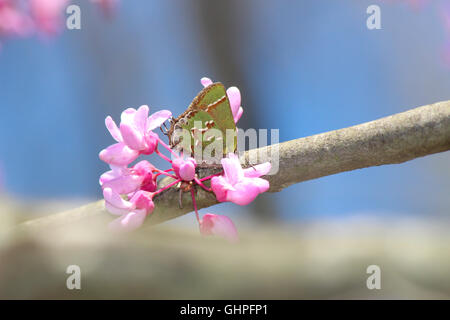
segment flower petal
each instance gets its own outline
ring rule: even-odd
[[[227,158],[222,159],[221,161],[224,171],[224,175],[228,182],[233,185],[239,181],[244,177],[244,173],[242,168],[238,157],[234,154],[230,153]]]
[[[147,121],[149,111],[149,107],[146,105],[142,105],[137,111],[134,116],[134,124],[137,130],[141,132],[143,135],[146,131]]]
[[[122,215],[126,214],[130,212],[130,209],[124,209],[118,208],[114,206],[110,203],[106,201],[105,202],[105,207],[108,212],[112,214],[121,216]]]
[[[155,170],[155,166],[150,163],[149,161],[145,160],[141,160],[133,166],[133,169],[137,171],[140,175],[150,173],[154,170]]]
[[[185,158],[181,157],[178,157],[172,161],[172,167],[175,173],[175,175],[185,181],[189,181],[193,180],[195,176],[195,172],[196,164],[195,159],[190,157]]]
[[[119,194],[127,194],[136,191],[141,185],[145,177],[145,176],[136,175],[128,173],[124,175],[112,180],[103,183],[103,188],[111,188],[115,192]]]
[[[222,176],[216,176],[211,179],[211,187],[213,191],[216,196],[216,198],[219,202],[223,202],[227,201],[226,198],[227,198],[228,184],[224,177]]]
[[[159,127],[172,116],[171,112],[167,110],[160,110],[160,111],[153,113],[147,120],[147,131],[152,130]]]
[[[243,108],[241,107],[239,107],[239,109],[236,115],[233,116],[235,124],[237,124],[237,123],[241,117],[243,113]]]
[[[186,163],[182,165],[180,169],[180,178],[185,181],[190,181],[194,179],[195,175],[195,168],[192,164],[188,163]]]
[[[264,162],[266,163],[259,164],[249,168],[244,169],[244,176],[246,177],[253,178],[257,178],[261,176],[265,175],[270,171],[271,167],[271,163],[269,162]]]
[[[128,108],[122,112],[121,115],[121,124],[127,124],[131,126],[134,126],[134,120],[135,114],[137,111],[136,109],[132,108]]]
[[[103,190],[103,194],[105,201],[117,208],[122,209],[126,209],[130,210],[134,209],[134,205],[130,202],[125,200],[116,192],[112,189],[110,188],[106,188]]]
[[[151,163],[145,160],[142,160],[132,167],[135,173],[143,178],[143,180],[140,186],[140,189],[144,191],[154,192],[157,188],[156,177],[153,173],[153,171],[155,168]]]
[[[241,105],[241,95],[239,89],[236,87],[229,87],[226,92],[229,100],[232,112],[234,118],[237,114]]]
[[[234,203],[240,205],[247,205],[253,201],[257,197],[260,192],[260,187],[259,182],[254,182],[253,180],[261,178],[255,178],[251,179],[246,177],[242,182],[234,185],[234,190],[229,190],[227,193],[226,200]]]
[[[123,142],[130,148],[137,151],[142,150],[146,148],[145,140],[144,137],[143,132],[140,131],[135,127],[125,123],[121,123],[120,128],[121,133],[123,138]]]
[[[149,130],[145,136],[146,148],[140,152],[143,152],[141,153],[148,155],[153,153],[156,149],[158,145],[159,139],[158,135],[155,133]]]
[[[200,81],[203,86],[206,87],[212,84],[213,82],[212,80],[206,77],[202,77]]]
[[[200,226],[200,232],[204,235],[214,235],[222,237],[226,239],[231,242],[238,242],[239,240],[237,230],[234,224],[230,218],[226,216],[222,215],[217,215],[208,213],[203,216],[202,222]]]
[[[99,179],[99,184],[102,186],[104,183],[115,179],[119,177],[118,176],[117,172],[111,170],[102,174]]]
[[[147,213],[148,214],[152,212],[153,212],[155,206],[152,199],[152,194],[153,193],[140,190],[136,192],[130,200],[135,206],[136,208],[141,209],[145,209]]]
[[[118,143],[110,146],[99,153],[99,156],[101,160],[111,165],[124,166],[128,165],[132,162],[139,156],[139,152],[131,149],[123,143]]]
[[[105,124],[112,137],[118,142],[122,142],[122,136],[119,129],[113,119],[109,116],[105,119]]]
[[[136,229],[140,227],[143,223],[147,215],[146,210],[142,209],[137,209],[133,211],[123,215],[109,223],[109,229],[116,232],[128,232]]]
[[[102,185],[106,182],[110,181],[119,177],[125,174],[129,170],[128,168],[124,166],[120,166],[110,165],[111,170],[106,172],[101,175],[99,181],[100,185]]]
[[[254,186],[255,186],[259,189],[259,193],[263,193],[267,191],[270,187],[269,181],[266,180],[261,178],[252,178],[252,182]]]

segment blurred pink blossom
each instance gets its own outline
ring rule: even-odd
[[[65,18],[65,8],[70,5],[71,0],[0,0],[0,38],[11,37],[26,37],[37,33],[41,35],[49,36],[53,36],[59,33],[63,30]],[[98,5],[105,15],[111,16],[117,5],[118,0],[91,0],[91,2]]]
[[[93,3],[97,5],[101,10],[105,16],[109,17],[113,15],[117,7],[119,0],[89,0]]]
[[[237,230],[234,224],[230,218],[226,216],[208,213],[203,216],[202,221],[200,225],[200,230],[201,234],[206,235],[215,235],[226,239],[231,242],[238,242],[239,240]]]
[[[37,30],[45,34],[50,35],[54,35],[61,31],[63,26],[65,10],[64,9],[68,4],[70,0],[30,0],[30,11],[36,26]]]
[[[23,7],[17,1],[13,0],[0,0],[0,36],[25,36],[31,34],[33,29],[33,22],[31,18],[24,12]]]

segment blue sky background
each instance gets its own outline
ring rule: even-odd
[[[232,46],[222,48],[224,54],[232,56],[240,71],[239,78],[226,82],[204,32],[197,7],[204,1],[136,1],[123,1],[114,19],[106,19],[86,1],[78,1],[82,11],[82,30],[66,30],[55,39],[20,39],[8,41],[0,52],[0,163],[5,191],[18,197],[36,199],[101,198],[98,176],[109,168],[98,159],[98,152],[113,142],[103,125],[107,114],[117,119],[125,108],[148,104],[153,111],[168,107],[176,115],[182,112],[201,88],[199,78],[208,76],[229,86],[244,83],[248,92],[243,91],[244,118],[251,116],[250,122],[262,128],[280,128],[280,141],[288,140],[362,123],[429,103],[450,99],[450,69],[444,65],[440,57],[445,40],[437,1],[419,11],[404,4],[381,3],[382,30],[366,29],[366,8],[374,1],[232,1],[232,33],[236,35]],[[358,170],[298,184],[276,194],[264,194],[261,201],[269,201],[282,219],[340,217],[361,213],[376,215],[442,215],[450,212],[450,155],[445,152],[403,164]],[[244,216],[249,209],[226,205],[214,207],[213,212],[231,211]],[[252,95],[252,105],[246,105],[246,96]]]

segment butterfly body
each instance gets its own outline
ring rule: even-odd
[[[230,152],[235,152],[237,144],[236,129],[230,105],[225,88],[221,83],[213,83],[202,90],[193,100],[185,112],[175,119],[171,119],[171,126],[167,133],[169,140],[170,147],[175,148],[182,142],[179,135],[176,134],[178,130],[184,130],[190,137],[189,145],[193,154],[195,149],[201,144],[202,152],[210,144],[214,142],[219,142],[222,146],[222,154],[221,156]]]

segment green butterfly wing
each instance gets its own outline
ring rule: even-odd
[[[186,111],[172,123],[169,133],[169,138],[172,147],[176,142],[172,140],[173,131],[177,128],[181,128],[191,132],[191,151],[194,153],[198,148],[198,144],[202,142],[202,153],[212,143],[218,145],[218,141],[222,141],[222,155],[236,151],[237,143],[236,128],[231,108],[226,92],[225,87],[220,83],[213,83],[202,90],[194,99]]]

